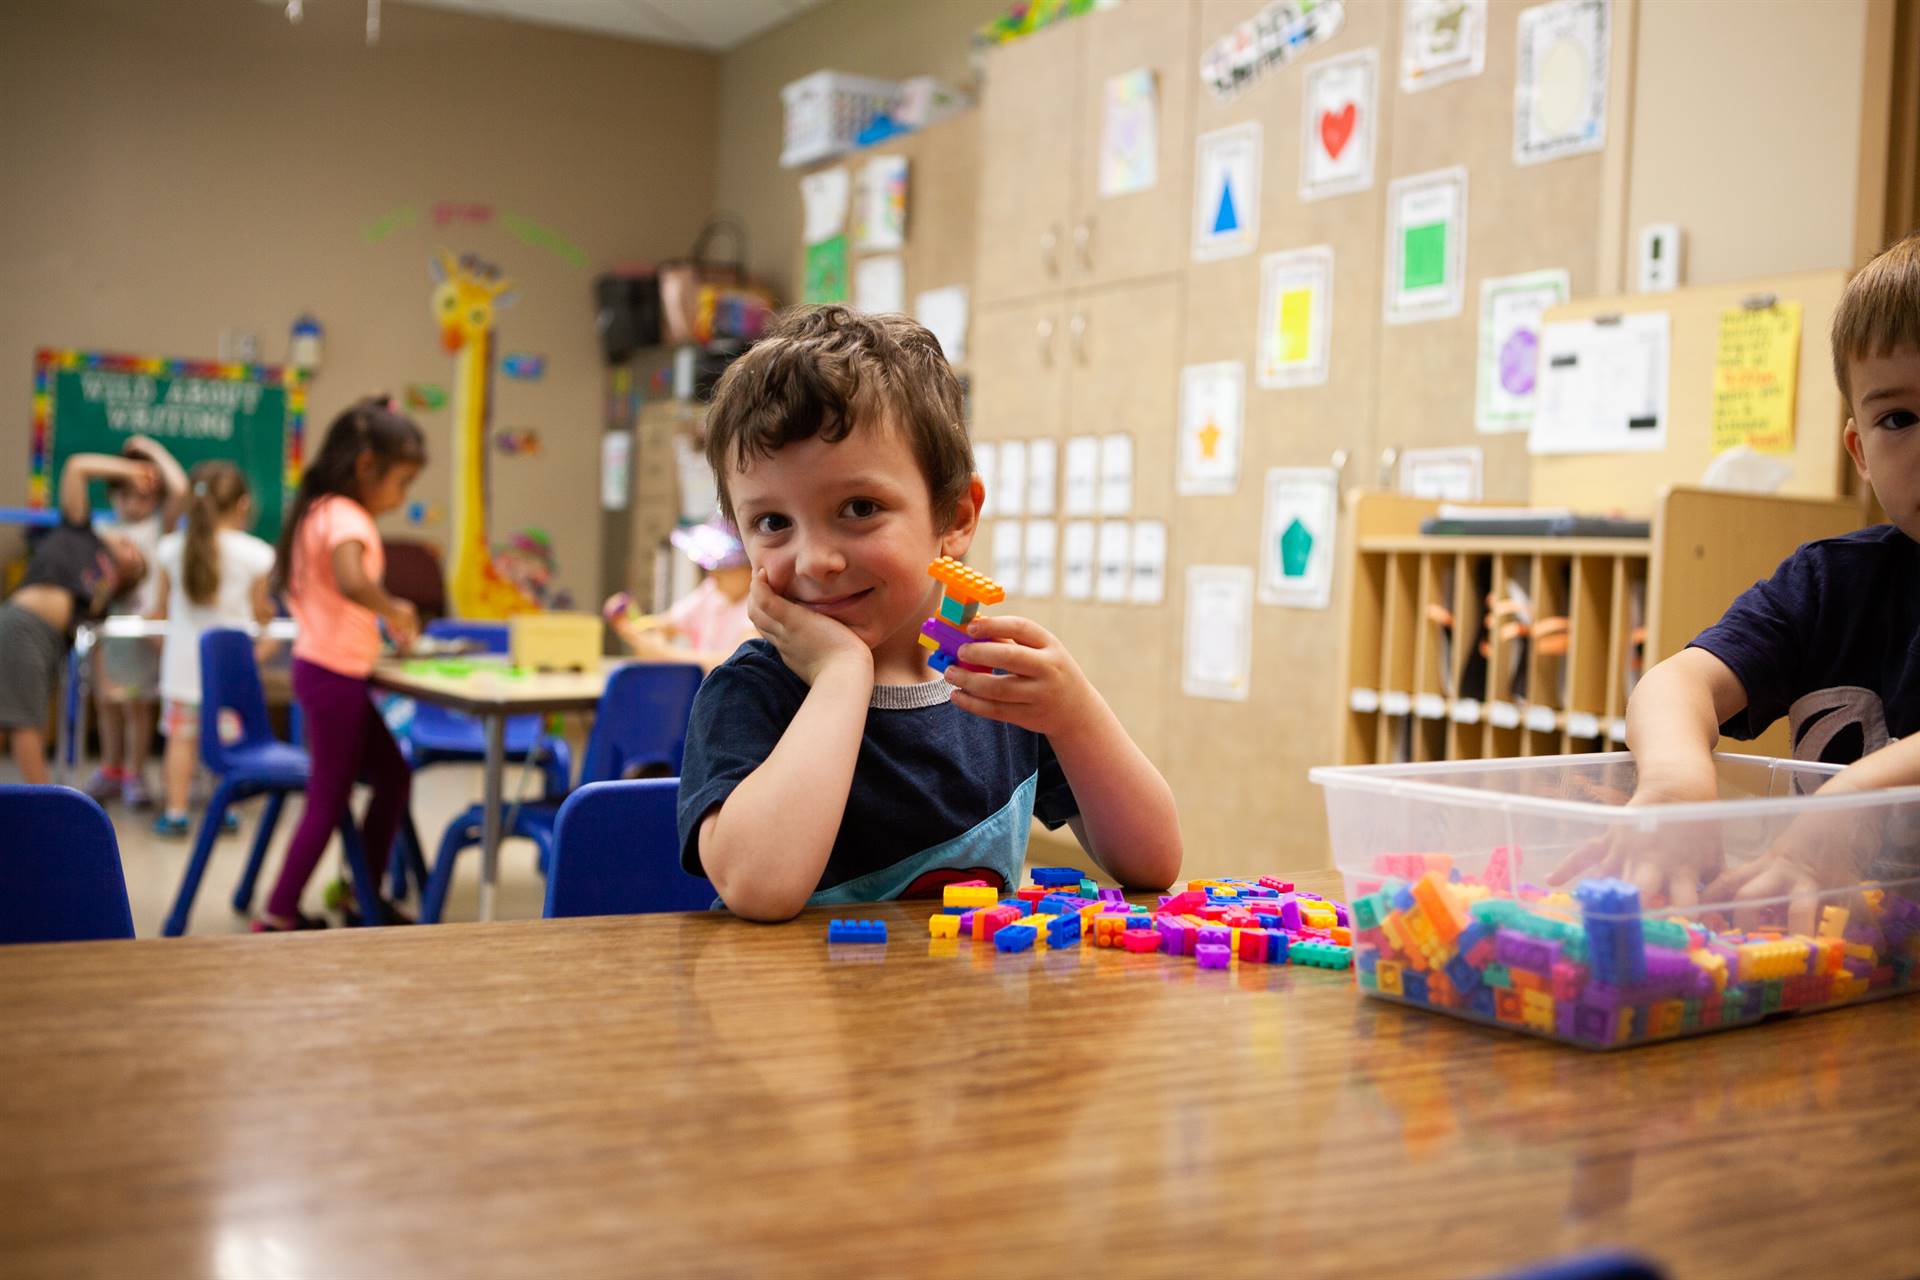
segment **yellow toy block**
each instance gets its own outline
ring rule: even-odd
[[[923,633],[918,636],[918,643],[923,647],[936,652],[939,650],[939,641],[933,637]]]
[[[1677,998],[1654,1003],[1649,1009],[1648,1030],[1649,1038],[1677,1035],[1681,1029],[1684,1016],[1684,1002]]]
[[[1528,1027],[1550,1035],[1555,1031],[1555,1002],[1550,994],[1544,991],[1530,990],[1522,993],[1522,1023]]]
[[[997,904],[999,900],[998,891],[990,886],[973,886],[947,885],[943,891],[943,905],[950,907],[975,908],[991,907]]]
[[[997,583],[953,558],[943,556],[929,565],[929,575],[942,583],[947,597],[963,604],[975,603],[987,605],[998,604],[1005,599],[1004,589]]]
[[[929,917],[929,932],[931,937],[936,938],[958,939],[960,916],[942,913]]]
[[[1376,979],[1379,990],[1384,993],[1399,996],[1405,994],[1402,979],[1402,966],[1394,961],[1379,959],[1376,965]]]
[[[1716,953],[1703,950],[1698,950],[1689,953],[1693,963],[1704,971],[1712,978],[1716,992],[1724,992],[1727,982],[1727,967],[1724,957]]]
[[[1048,926],[1056,917],[1052,915],[1037,914],[1022,919],[1016,923],[1032,926],[1035,931],[1034,950],[1043,950],[1048,948]]]
[[[1403,953],[1409,950],[1409,941],[1399,913],[1389,913],[1381,919],[1380,927],[1385,938],[1394,950]]]
[[[1846,909],[1833,904],[1822,909],[1817,934],[1822,938],[1842,939],[1851,913]]]

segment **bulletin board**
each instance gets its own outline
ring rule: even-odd
[[[279,533],[285,495],[299,482],[306,403],[305,375],[293,367],[211,362],[43,349],[37,353],[34,380],[29,505],[52,506],[60,469],[71,455],[90,452],[118,455],[131,435],[148,435],[162,443],[186,469],[205,460],[225,460],[240,466],[252,491],[255,515],[252,533],[272,541]],[[92,505],[106,506],[104,484],[95,481]]]

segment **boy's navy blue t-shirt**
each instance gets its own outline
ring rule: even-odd
[[[875,687],[840,828],[812,904],[870,901],[929,892],[946,881],[979,877],[1005,885],[1017,882],[1032,816],[1055,829],[1077,814],[1077,803],[1045,736],[964,712],[950,703],[951,686],[941,680],[919,685]],[[771,754],[810,691],[766,640],[754,639],[706,678],[692,709],[678,801],[678,828],[684,868],[702,875],[697,832],[703,817]]]
[[[1739,679],[1747,695],[1748,706],[1720,728],[1724,734],[1741,740],[1756,737],[1782,715],[1788,715],[1795,758],[1846,765],[1920,728],[1920,547],[1891,523],[1805,544],[1782,563],[1772,577],[1743,592],[1719,622],[1691,642],[1724,661]]]

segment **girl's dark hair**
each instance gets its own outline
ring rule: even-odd
[[[425,465],[426,455],[423,432],[410,418],[393,410],[390,397],[369,396],[353,404],[333,420],[317,455],[307,465],[280,532],[271,588],[276,593],[285,591],[293,573],[293,559],[298,529],[314,503],[326,496],[341,495],[360,501],[356,464],[363,452],[372,451],[380,475],[398,464]]]
[[[249,496],[249,486],[241,469],[230,462],[212,460],[196,464],[190,474],[190,493],[182,558],[183,585],[188,599],[198,606],[214,603],[220,584],[219,559],[217,534],[220,520],[228,515]]]

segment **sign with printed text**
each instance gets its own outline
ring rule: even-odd
[[[1711,444],[1715,455],[1742,444],[1764,453],[1792,453],[1803,308],[1798,302],[1781,302],[1769,307],[1731,308],[1721,313],[1716,351]]]

